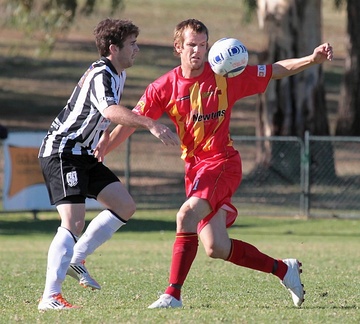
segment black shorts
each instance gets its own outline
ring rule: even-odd
[[[40,164],[48,192],[51,204],[53,205],[63,198],[76,195],[95,199],[102,189],[111,183],[120,181],[114,173],[102,163],[98,161],[95,157],[91,156],[62,155],[62,156],[39,157]]]

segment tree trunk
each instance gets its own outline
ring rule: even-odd
[[[360,32],[360,0],[347,0],[347,26],[348,38],[346,39],[347,49],[347,55],[345,59],[345,70],[343,82],[341,87],[337,121],[336,130],[336,135],[349,136],[360,136],[360,65]]]
[[[294,76],[275,81],[271,81],[265,94],[260,95],[257,104],[257,116],[256,135],[261,137],[276,136],[297,136],[302,138],[307,130],[313,135],[329,135],[329,130],[323,82],[323,73],[321,65],[316,65]],[[258,17],[260,26],[267,30],[269,43],[267,51],[258,59],[260,64],[272,63],[284,59],[309,55],[321,42],[321,0],[258,0]],[[289,178],[293,172],[298,172],[300,167],[299,163],[294,163],[294,156],[291,150],[282,151],[282,154],[273,154],[280,150],[272,144],[265,142],[260,142],[257,148],[257,166],[271,170],[280,165],[286,165],[290,167],[281,171],[284,178]],[[313,155],[312,159],[319,168],[324,165],[324,160],[329,167],[329,161],[333,161],[331,144],[329,143],[328,154],[320,156]],[[333,174],[336,174],[333,162],[332,163]]]

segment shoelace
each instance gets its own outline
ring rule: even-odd
[[[54,300],[55,299],[65,306],[71,308],[73,307],[73,305],[66,301],[65,298],[64,299],[60,293],[58,294],[53,296]]]

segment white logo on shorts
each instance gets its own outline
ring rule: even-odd
[[[66,174],[66,179],[69,186],[72,187],[76,186],[78,183],[77,172],[75,171],[73,171]]]

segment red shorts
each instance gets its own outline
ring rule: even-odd
[[[238,214],[237,210],[231,203],[231,199],[240,184],[242,176],[242,169],[240,155],[236,150],[229,150],[229,151],[216,154],[212,154],[208,156],[202,156],[201,159],[195,157],[185,165],[185,188],[187,197],[198,197],[206,200],[211,204],[212,212],[199,222],[198,227],[198,234],[220,208],[227,210],[227,221],[226,226],[229,227],[234,223]]]

